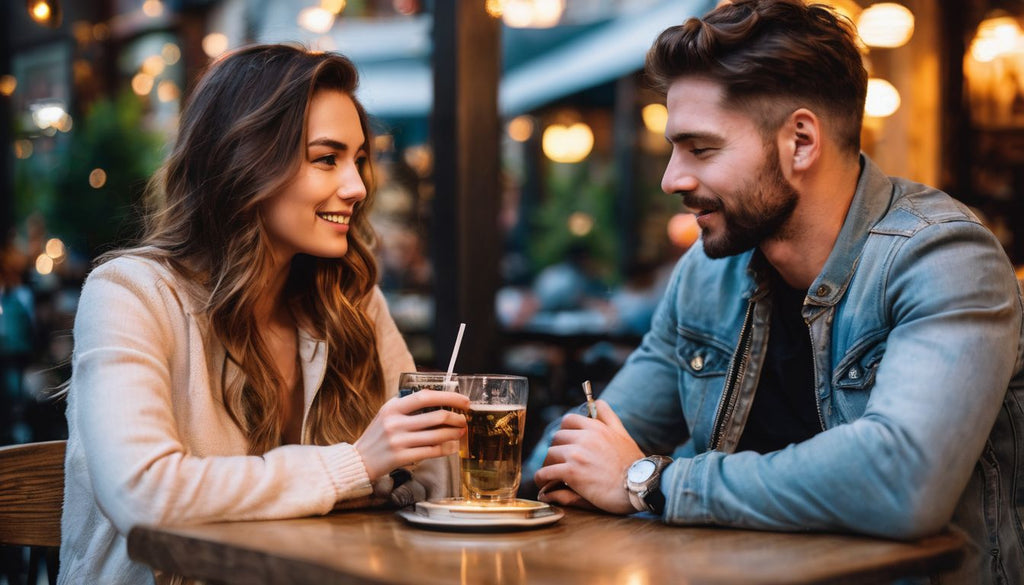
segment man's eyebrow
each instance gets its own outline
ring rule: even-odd
[[[667,141],[673,144],[692,140],[715,141],[719,141],[723,138],[716,134],[708,132],[680,132],[666,136]]]

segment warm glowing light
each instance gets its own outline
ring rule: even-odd
[[[593,133],[589,126],[583,123],[577,123],[570,126],[555,124],[548,126],[545,130],[542,137],[542,149],[545,155],[553,161],[563,163],[576,163],[587,157],[591,151],[594,143]]]
[[[560,20],[565,7],[565,0],[505,0],[502,9],[502,17],[505,24],[513,28],[549,28],[555,26]]]
[[[429,176],[432,171],[433,166],[433,154],[431,148],[425,145],[417,145],[406,148],[403,154],[404,161],[421,177]]]
[[[42,23],[48,20],[52,14],[51,9],[48,3],[42,0],[38,0],[30,4],[29,11],[32,18],[38,22]]]
[[[172,65],[176,63],[180,60],[181,54],[180,48],[176,44],[170,43],[163,44],[161,51],[161,55],[164,61],[168,65]]]
[[[229,40],[225,34],[216,32],[208,34],[203,38],[202,43],[203,50],[209,58],[215,58],[226,52],[229,46]]]
[[[164,6],[160,0],[145,0],[142,6],[142,10],[145,15],[151,18],[156,18],[163,14]]]
[[[98,23],[93,26],[92,33],[95,40],[100,41],[104,41],[108,39],[110,34],[109,26],[105,23]]]
[[[30,158],[33,153],[33,146],[31,141],[27,139],[21,139],[14,142],[14,153],[15,157],[22,160]]]
[[[979,25],[969,50],[972,57],[979,62],[990,62],[1001,56],[1021,50],[1021,46],[1024,42],[1024,34],[1015,18],[1008,16],[999,16],[984,20]]]
[[[887,117],[895,113],[901,103],[901,99],[899,93],[893,85],[884,79],[876,78],[870,78],[868,81],[865,109],[865,115],[871,117],[880,118]]]
[[[321,8],[325,10],[334,14],[340,14],[345,8],[347,4],[347,0],[321,0]]]
[[[391,152],[394,150],[394,137],[390,134],[380,134],[373,137],[373,145],[374,151],[378,153]]]
[[[151,76],[155,77],[159,75],[164,71],[166,64],[164,58],[160,55],[153,55],[146,58],[141,65],[141,71]]]
[[[132,90],[138,95],[142,96],[147,95],[152,91],[154,84],[154,78],[148,74],[140,72],[133,77],[131,83]]]
[[[11,96],[14,92],[17,86],[17,79],[12,75],[7,74],[0,77],[0,94],[7,96]]]
[[[698,238],[700,234],[700,229],[694,214],[690,213],[680,213],[671,217],[667,225],[667,232],[669,239],[675,246],[685,249],[690,247]]]
[[[65,245],[59,238],[50,238],[45,245],[45,254],[54,260],[59,260],[65,255]]]
[[[300,11],[296,20],[300,26],[316,34],[323,34],[329,31],[333,27],[335,16],[334,14],[320,7],[309,7]]]
[[[532,136],[534,131],[534,122],[528,115],[521,115],[511,120],[508,125],[507,131],[510,138],[518,142],[524,142]]]
[[[92,77],[93,73],[92,65],[84,59],[76,59],[73,64],[72,68],[74,80],[78,83],[85,83],[88,79]]]
[[[823,0],[820,2],[816,0],[807,3],[819,3],[827,5],[833,9],[839,14],[852,22],[856,22],[856,18],[862,11],[861,7],[853,0]]]
[[[107,180],[107,173],[101,168],[94,168],[89,175],[89,183],[92,188],[99,189],[103,187]]]
[[[73,127],[73,121],[70,115],[66,114],[59,119],[57,121],[52,127],[60,131],[60,132],[67,133],[71,131]]]
[[[908,42],[914,31],[914,17],[912,12],[903,5],[887,2],[871,5],[862,12],[857,20],[858,33],[864,43],[870,47],[891,48],[902,46]]]
[[[648,131],[659,135],[663,135],[667,124],[668,114],[666,106],[659,103],[653,103],[643,107],[641,114],[643,122]]]
[[[592,216],[584,212],[577,211],[572,213],[568,218],[567,225],[570,233],[578,237],[584,237],[592,231],[595,222]]]
[[[35,265],[36,271],[41,275],[48,275],[53,271],[54,265],[54,260],[44,253],[36,257]]]
[[[30,106],[31,114],[33,121],[39,129],[57,128],[62,124],[62,120],[68,115],[62,104],[53,102],[46,102],[48,103],[34,104]]]
[[[92,40],[92,25],[86,21],[76,21],[72,26],[72,34],[78,44],[84,46],[89,44]]]
[[[158,84],[157,91],[157,96],[160,101],[165,103],[175,101],[180,97],[180,91],[177,85],[173,81],[167,80],[163,80]]]
[[[485,10],[490,17],[495,18],[501,18],[504,10],[504,0],[485,0]]]

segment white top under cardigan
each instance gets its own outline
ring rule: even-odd
[[[225,348],[211,337],[206,318],[196,312],[197,302],[189,293],[190,286],[175,273],[157,262],[127,255],[96,267],[84,285],[75,322],[73,368],[67,407],[69,434],[65,466],[65,489],[59,583],[153,583],[150,569],[128,559],[125,538],[133,525],[268,519],[326,514],[340,501],[367,496],[373,489],[360,455],[350,443],[329,446],[285,445],[258,456],[247,456],[247,441],[226,411],[220,392]],[[396,393],[399,374],[416,368],[379,289],[375,289],[366,311],[374,326],[388,393]],[[307,413],[325,373],[327,345],[300,330],[299,345],[304,396],[303,438]]]

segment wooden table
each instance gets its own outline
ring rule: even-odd
[[[427,530],[410,525],[388,510],[342,512],[323,517],[275,521],[223,523],[188,527],[135,527],[127,540],[131,558],[163,571],[213,582],[248,584],[325,584],[329,583],[518,585],[523,584],[653,585],[662,584],[873,583],[905,576],[933,574],[954,568],[961,562],[965,540],[959,533],[945,533],[909,544],[848,535],[774,533],[730,529],[669,527],[652,518],[618,517],[567,508],[565,517],[552,526],[519,532],[489,533],[458,533]]]

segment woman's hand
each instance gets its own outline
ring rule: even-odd
[[[466,422],[464,414],[469,408],[469,397],[450,391],[421,390],[405,397],[392,399],[385,403],[354,446],[362,458],[370,479],[373,480],[387,474],[396,468],[410,465],[426,459],[458,452],[458,440],[466,432]],[[456,411],[439,409],[426,412],[420,411],[433,407],[447,407]]]

